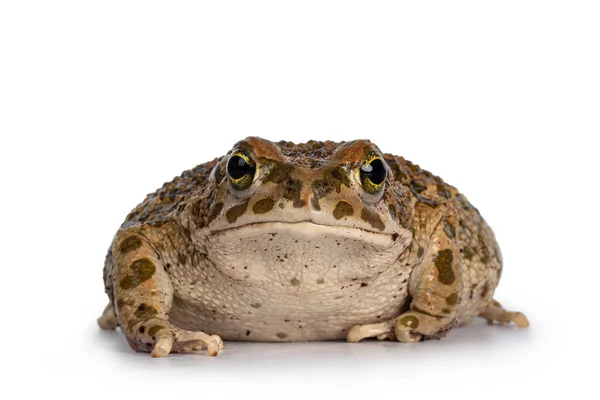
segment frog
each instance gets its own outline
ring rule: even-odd
[[[102,329],[120,329],[131,349],[161,358],[171,353],[205,352],[214,357],[224,348],[223,341],[293,342],[345,340],[354,343],[373,338],[408,343],[445,337],[454,327],[471,324],[478,316],[493,324],[530,325],[522,312],[508,311],[493,297],[503,271],[502,255],[492,230],[466,197],[439,177],[400,156],[384,153],[370,140],[341,141],[275,142],[253,136],[237,142],[227,154],[186,171],[149,195],[131,211],[114,236],[104,262],[103,279],[109,301],[97,323]]]

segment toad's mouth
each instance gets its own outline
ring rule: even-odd
[[[227,237],[228,240],[245,239],[255,236],[270,234],[283,234],[289,236],[296,237],[300,240],[312,240],[320,238],[336,237],[365,243],[381,249],[387,249],[391,247],[402,239],[402,233],[389,233],[375,232],[356,227],[325,225],[318,224],[306,221],[299,222],[258,222],[237,227],[220,230],[212,231],[212,235],[219,237]]]

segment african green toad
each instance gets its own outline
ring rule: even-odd
[[[403,158],[383,153],[373,144],[364,140],[341,143],[312,141],[302,144],[269,141],[253,137],[238,142],[227,155],[189,170],[149,196],[131,212],[115,236],[105,261],[104,282],[110,301],[98,323],[104,330],[120,327],[132,349],[149,352],[156,357],[204,348],[213,356],[224,346],[222,340],[265,341],[308,341],[346,339],[353,342],[372,337],[409,342],[442,337],[455,325],[468,323],[478,316],[497,322],[528,326],[525,315],[504,310],[492,297],[502,271],[501,255],[493,234],[476,209],[455,188]]]

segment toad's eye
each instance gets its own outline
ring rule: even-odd
[[[387,169],[381,157],[375,153],[371,153],[360,168],[360,181],[364,190],[368,193],[372,194],[376,194],[383,188],[387,173]]]
[[[256,172],[256,164],[245,152],[237,151],[230,156],[227,166],[227,172],[232,186],[237,190],[244,190],[250,187],[254,179]]]

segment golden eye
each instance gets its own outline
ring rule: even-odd
[[[244,151],[237,151],[230,156],[227,166],[227,172],[232,186],[237,190],[244,190],[250,187],[256,173],[256,164]]]
[[[366,159],[360,169],[360,180],[363,188],[367,193],[374,194],[378,193],[383,188],[387,173],[387,169],[383,161],[379,155],[375,153],[371,153]]]

